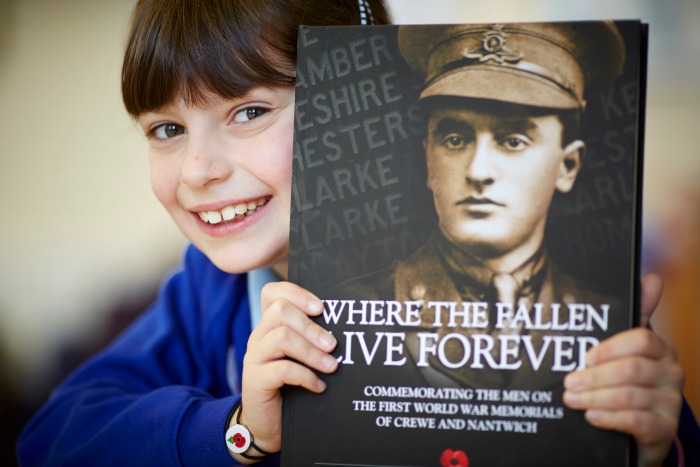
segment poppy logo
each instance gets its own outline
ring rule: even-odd
[[[234,453],[243,453],[250,447],[251,441],[250,433],[244,425],[236,424],[228,429],[225,437],[228,449]]]
[[[468,457],[464,451],[459,450],[445,449],[442,454],[440,460],[440,467],[469,467],[469,461]]]

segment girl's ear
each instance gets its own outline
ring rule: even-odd
[[[563,157],[560,165],[557,179],[555,185],[557,190],[563,193],[569,192],[572,188],[582,165],[585,149],[585,144],[580,140],[575,140],[567,145],[563,150]]]

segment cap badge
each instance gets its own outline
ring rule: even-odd
[[[503,24],[495,24],[483,35],[481,47],[471,51],[463,50],[462,54],[465,58],[483,63],[489,61],[493,61],[500,65],[505,63],[510,64],[517,64],[523,57],[522,53],[509,50],[506,45],[508,35],[503,30]]]

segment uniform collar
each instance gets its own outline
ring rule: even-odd
[[[481,301],[494,297],[488,297],[488,292],[492,285],[493,278],[496,273],[484,265],[482,261],[463,249],[456,246],[440,233],[432,237],[437,250],[440,254],[440,257],[463,299],[477,299]],[[541,246],[534,254],[514,270],[505,272],[511,275],[515,279],[522,294],[529,295],[535,289],[539,288],[537,284],[541,279],[541,273],[546,260],[545,247]]]

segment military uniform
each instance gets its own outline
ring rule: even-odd
[[[625,53],[623,40],[614,23],[596,21],[577,23],[535,23],[400,27],[398,39],[401,54],[425,82],[419,97],[422,102],[442,99],[435,106],[468,107],[476,101],[491,101],[542,109],[553,114],[563,111],[584,111],[588,94],[609,83],[622,71]],[[579,282],[556,266],[542,245],[520,267],[498,275],[469,252],[470,245],[453,245],[439,232],[424,246],[406,260],[396,265],[385,282],[374,282],[385,289],[379,293],[402,301],[409,300],[465,302],[488,302],[490,310],[490,329],[456,329],[466,337],[486,332],[496,340],[503,332],[529,336],[537,349],[544,337],[558,332],[526,329],[522,327],[494,329],[495,303],[502,302],[530,309],[539,303],[544,311],[543,319],[550,320],[551,306],[581,303],[594,306],[610,305],[610,317],[619,321],[616,330],[629,326],[630,310],[622,309],[619,300],[604,296]],[[472,370],[466,366],[457,371],[447,369],[434,358],[422,372],[431,382],[456,383],[462,386],[534,388],[556,384],[563,375],[545,371],[534,371],[524,355],[521,344],[520,355],[523,365],[518,371]],[[443,326],[435,329],[431,319],[424,319],[420,327],[437,333],[441,337],[456,331]],[[409,337],[407,346],[415,353],[415,345]],[[459,356],[460,349],[453,349],[453,354]]]
[[[552,372],[546,367],[552,360],[552,345],[548,347],[539,371],[534,371],[532,363],[521,346],[518,357],[522,362],[521,368],[514,370],[500,370],[487,368],[474,369],[468,364],[459,369],[446,368],[436,358],[430,357],[428,367],[418,368],[417,332],[433,332],[438,334],[438,341],[451,333],[458,332],[469,338],[476,334],[488,334],[496,340],[501,332],[530,335],[534,349],[541,349],[543,336],[559,335],[574,336],[581,333],[566,331],[511,329],[495,329],[495,303],[500,300],[493,280],[495,274],[475,265],[476,260],[466,258],[467,254],[458,252],[440,233],[436,233],[420,248],[404,261],[398,262],[389,270],[380,271],[345,282],[330,293],[329,298],[352,298],[368,300],[422,301],[420,326],[407,332],[406,345],[413,362],[403,368],[415,368],[424,382],[436,386],[489,387],[540,389],[560,386],[563,373]],[[610,326],[625,326],[624,321],[630,312],[622,309],[622,302],[617,298],[601,293],[562,271],[547,255],[543,248],[525,265],[524,274],[518,275],[519,286],[513,304],[531,309],[536,303],[542,307],[541,321],[546,323],[552,320],[560,324],[568,319],[568,315],[562,312],[554,319],[551,313],[551,304],[588,304],[599,310],[602,305],[609,305]],[[489,326],[485,328],[464,328],[460,326],[445,327],[446,318],[441,319],[443,326],[435,326],[435,315],[424,306],[432,301],[463,303],[485,302],[488,306]],[[462,359],[462,349],[454,349],[451,362]],[[600,330],[587,334],[600,340],[604,337]]]

